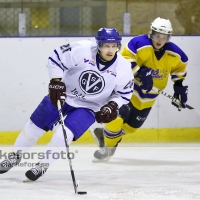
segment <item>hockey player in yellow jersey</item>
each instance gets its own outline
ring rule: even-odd
[[[124,134],[134,133],[139,128],[142,126],[148,116],[150,111],[156,100],[156,97],[160,94],[153,90],[153,86],[161,90],[163,90],[167,85],[168,79],[171,75],[171,79],[174,83],[173,90],[174,88],[174,97],[180,100],[180,106],[172,102],[173,105],[177,107],[179,111],[186,106],[188,86],[183,86],[182,83],[186,76],[186,68],[188,61],[188,59],[186,55],[177,45],[170,41],[173,29],[170,20],[158,17],[151,23],[149,34],[141,35],[132,38],[122,50],[121,53],[124,57],[130,61],[132,66],[132,70],[135,78],[134,91],[131,100],[128,105],[123,105],[119,110],[119,114],[118,118],[111,122],[106,124],[104,129],[100,128],[96,128],[95,130],[90,130],[101,148],[94,152],[95,161],[107,161],[114,154],[118,144],[121,140]]]

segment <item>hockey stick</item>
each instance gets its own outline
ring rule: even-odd
[[[171,95],[166,93],[166,92],[157,88],[153,86],[153,90],[154,90],[160,94],[161,94],[166,97],[170,99],[176,104],[180,107],[181,107],[180,103],[181,104],[179,99],[177,99]],[[191,106],[187,104],[186,103],[186,108],[188,108],[188,109],[193,111],[199,115],[200,115],[200,111]],[[141,84],[138,80],[134,79],[134,82],[138,85],[140,86]]]
[[[166,93],[165,91],[160,90],[157,88],[153,87],[154,91],[156,89],[158,93],[163,95],[164,96],[169,98],[170,99],[179,106],[180,106],[180,101],[181,100],[177,99],[171,95]],[[200,111],[191,106],[187,104],[186,103],[186,108],[193,111],[199,115],[200,115]]]
[[[64,120],[61,108],[61,104],[59,99],[57,103],[58,109],[58,110],[60,118],[60,123],[62,127],[64,139],[67,153],[67,156],[69,163],[70,170],[73,184],[74,188],[75,194],[87,194],[87,192],[82,192],[78,191],[78,184],[76,182],[74,171],[72,167],[72,165],[69,149],[68,141],[66,132],[64,124]]]

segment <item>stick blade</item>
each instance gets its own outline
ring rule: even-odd
[[[82,195],[84,195],[88,193],[85,191],[78,191],[77,194]]]

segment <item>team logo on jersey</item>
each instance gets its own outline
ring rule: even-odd
[[[84,71],[79,78],[79,83],[80,87],[85,94],[93,95],[96,94],[100,93],[104,88],[105,86],[105,82],[102,76],[97,73],[97,72],[90,70],[86,71]]]
[[[146,117],[137,116],[136,119],[139,121],[145,121]]]
[[[152,77],[155,79],[163,79],[167,77],[168,71],[165,69],[161,70],[157,69],[158,70],[152,70]]]

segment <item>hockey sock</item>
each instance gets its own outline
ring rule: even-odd
[[[113,133],[115,132],[109,132],[108,130],[104,129],[104,133],[105,139],[106,147],[115,147],[119,141],[121,141],[123,133],[123,131],[121,130],[116,133],[117,132]]]
[[[45,131],[36,126],[32,121],[28,121],[23,130],[19,135],[16,140],[13,148],[14,152],[20,151],[25,152],[29,150],[29,149],[35,145],[39,137],[41,137],[45,132]]]

